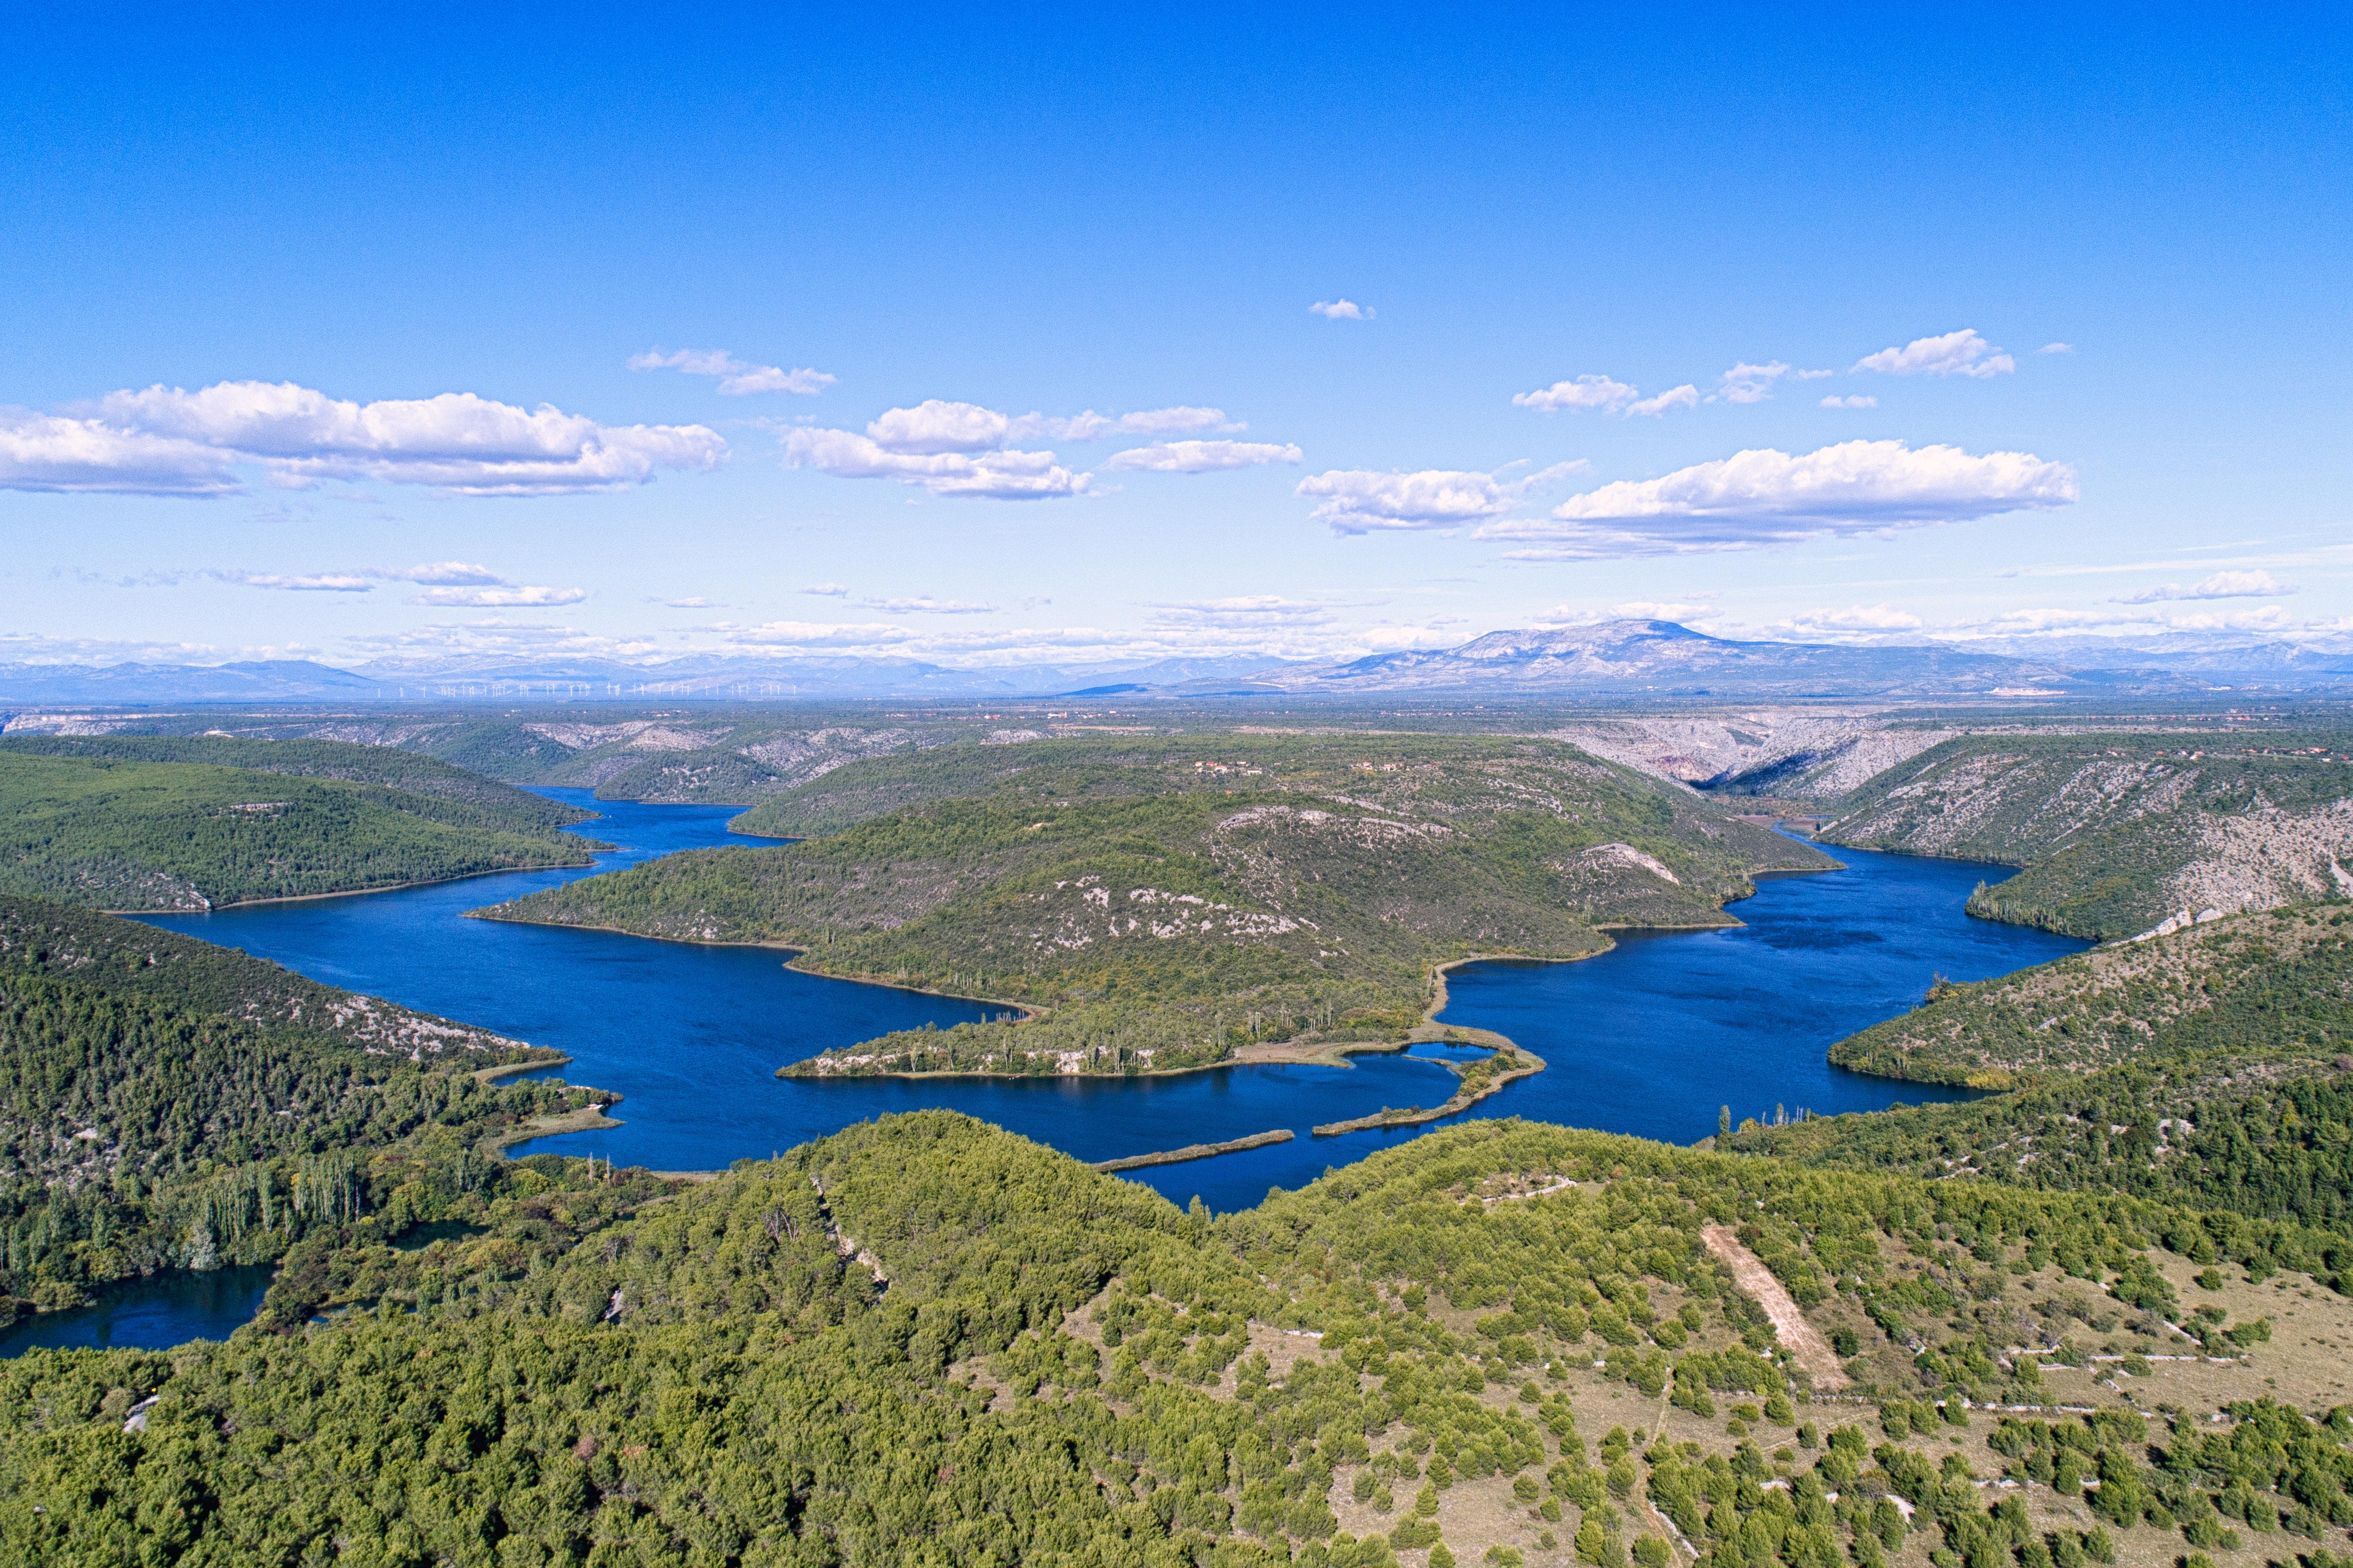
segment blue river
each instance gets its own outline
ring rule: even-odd
[[[777,1066],[896,1028],[982,1018],[987,1005],[797,973],[777,950],[669,943],[600,932],[466,920],[465,911],[592,873],[516,872],[400,891],[153,919],[154,923],[267,957],[319,981],[379,995],[569,1053],[562,1078],[617,1093],[619,1128],[542,1141],[518,1152],[556,1151],[666,1170],[710,1169],[786,1149],[879,1114],[934,1106],[958,1110],[1092,1161],[1292,1127],[1295,1141],[1246,1152],[1133,1173],[1181,1205],[1197,1194],[1219,1212],[1254,1205],[1273,1186],[1294,1188],[1420,1130],[1314,1138],[1308,1128],[1398,1105],[1437,1103],[1451,1091],[1437,1050],[1359,1058],[1351,1068],[1292,1066],[1223,1068],[1162,1079],[779,1080]],[[1722,1106],[1742,1116],[1863,1110],[1949,1095],[1831,1068],[1823,1053],[1834,1040],[1913,1006],[1934,979],[1980,980],[2078,951],[2079,942],[1968,918],[1962,907],[1973,885],[2008,874],[2001,867],[1840,849],[1841,871],[1764,878],[1755,896],[1732,907],[1741,927],[1698,933],[1620,934],[1612,952],[1576,963],[1482,963],[1453,972],[1444,1021],[1501,1031],[1544,1057],[1550,1067],[1463,1113],[1472,1117],[1521,1116],[1688,1143],[1714,1131]],[[683,848],[746,842],[725,830],[736,809],[596,802],[585,791],[547,790],[604,814],[580,831],[620,846],[595,868],[609,870]],[[164,1343],[220,1331],[203,1311],[133,1327],[141,1289],[168,1296],[180,1283],[158,1280],[99,1307],[42,1321],[45,1334],[70,1333],[86,1313],[111,1312],[112,1342]]]

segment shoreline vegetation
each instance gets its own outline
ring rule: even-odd
[[[1116,1173],[1131,1170],[1179,1163],[1286,1142],[1293,1140],[1296,1134],[1290,1129],[1278,1129],[1219,1142],[1195,1144],[1175,1149],[1094,1163],[1090,1167],[1099,1173]]]
[[[99,909],[95,912],[132,920],[144,916],[209,914],[259,907],[358,898],[444,885],[488,877],[550,870],[581,869],[595,867],[596,854],[614,852],[618,847],[601,841],[582,839],[586,850],[583,858],[574,862],[492,867],[393,883],[292,895],[245,898],[213,901],[206,907],[192,909],[121,908]]]
[[[1722,906],[1753,892],[1759,874],[1834,868],[1830,857],[1653,779],[1551,740],[1455,735],[1222,735],[1039,741],[856,761],[761,803],[739,826],[791,838],[775,847],[694,849],[473,912],[475,917],[786,949],[799,972],[971,1001],[1004,1017],[892,1033],[782,1067],[786,1078],[1141,1076],[1277,1061],[1337,1064],[1352,1050],[1410,1045],[1445,1002],[1442,970],[1484,958],[1563,963],[1609,950],[1612,930],[1714,930],[1739,923]]]

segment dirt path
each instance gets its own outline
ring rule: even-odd
[[[1834,1350],[1801,1312],[1780,1282],[1727,1226],[1713,1225],[1704,1227],[1701,1237],[1708,1250],[1732,1268],[1737,1287],[1765,1308],[1782,1344],[1788,1348],[1797,1363],[1811,1374],[1815,1388],[1826,1390],[1847,1387],[1850,1382]]]

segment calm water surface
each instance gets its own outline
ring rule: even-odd
[[[232,1268],[206,1272],[174,1270],[106,1289],[91,1306],[24,1320],[0,1335],[0,1358],[14,1357],[34,1348],[67,1349],[115,1348],[164,1349],[195,1340],[223,1340],[257,1313],[273,1270],[263,1266]]]
[[[463,920],[464,911],[591,873],[520,872],[392,893],[154,919],[156,923],[270,958],[320,981],[381,995],[570,1053],[564,1078],[618,1093],[623,1127],[530,1145],[663,1169],[706,1169],[781,1150],[878,1114],[929,1107],[957,1109],[1092,1161],[1290,1126],[1302,1134],[1293,1143],[1135,1174],[1180,1203],[1198,1194],[1220,1211],[1255,1204],[1271,1185],[1295,1186],[1413,1133],[1409,1131],[1312,1139],[1309,1126],[1446,1097],[1451,1081],[1430,1059],[1366,1057],[1354,1068],[1289,1067],[1220,1069],[1168,1079],[798,1081],[776,1079],[777,1066],[896,1028],[981,1018],[984,1005],[794,973],[777,951],[671,944],[606,933]],[[1936,974],[1973,981],[2051,959],[2081,945],[2043,933],[1968,920],[1961,907],[1973,884],[2005,873],[1978,865],[1839,850],[1845,871],[1770,879],[1734,910],[1746,927],[1724,932],[1622,937],[1614,952],[1577,964],[1482,964],[1455,973],[1446,1021],[1502,1030],[1546,1057],[1551,1068],[1482,1103],[1469,1116],[1521,1115],[1688,1142],[1713,1131],[1720,1104],[1745,1117],[1781,1105],[1831,1113],[1940,1096],[1830,1068],[1822,1052],[1835,1039],[1914,1005]],[[607,870],[682,848],[746,841],[724,831],[733,809],[593,802],[586,791],[548,791],[605,814],[582,831],[624,847],[596,868]]]

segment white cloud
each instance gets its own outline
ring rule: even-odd
[[[1660,417],[1672,408],[1692,408],[1697,406],[1700,397],[1694,384],[1686,384],[1631,404],[1622,411],[1630,416]]]
[[[2275,632],[2292,630],[2296,625],[2283,606],[2273,605],[2255,609],[2219,612],[2200,612],[2166,617],[2167,624],[2172,629],[2185,631]]]
[[[1419,471],[1334,470],[1301,480],[1293,493],[1321,501],[1313,513],[1340,533],[1361,533],[1373,531],[1441,530],[1497,516],[1515,506],[1525,494],[1591,467],[1586,459],[1573,459],[1507,480],[1499,474],[1435,469]]]
[[[1900,375],[1963,376],[1980,379],[2015,371],[2013,356],[1995,349],[1973,329],[1963,329],[1938,336],[1917,339],[1902,348],[1889,347],[1857,361],[1852,370]]]
[[[1158,443],[1114,453],[1101,465],[1104,469],[1194,473],[1302,461],[1302,450],[1298,446],[1214,440],[1187,440]]]
[[[1640,398],[1639,388],[1601,374],[1584,374],[1546,387],[1513,395],[1513,405],[1549,413],[1592,411],[1655,417],[1672,409],[1694,407],[1701,401],[1694,386],[1686,384],[1649,398]]]
[[[722,624],[714,628],[732,643],[783,647],[885,647],[908,642],[916,635],[905,628],[885,623],[839,625],[786,620],[744,626]]]
[[[406,568],[367,567],[361,569],[361,574],[379,580],[406,582],[424,585],[509,585],[507,580],[482,565],[455,561],[424,563]]]
[[[723,602],[698,595],[690,597],[666,598],[649,595],[645,602],[658,604],[672,608],[702,610],[727,607]]]
[[[1229,421],[1223,410],[1213,407],[1177,405],[1112,416],[1089,410],[1066,418],[1052,418],[1033,414],[1008,422],[1013,437],[1023,439],[1040,434],[1065,440],[1091,440],[1114,436],[1156,436],[1203,431],[1238,432],[1247,427],[1246,422]]]
[[[348,573],[326,573],[305,574],[264,574],[236,570],[225,570],[210,574],[218,580],[262,589],[301,592],[363,593],[371,591],[374,585],[371,575]]]
[[[39,422],[30,453],[10,458],[7,427],[0,425],[0,476],[18,468],[26,473],[4,480],[19,488],[134,490],[142,493],[220,494],[236,489],[225,471],[233,462],[259,462],[276,483],[299,487],[322,478],[370,479],[424,485],[470,495],[538,495],[602,489],[649,479],[657,469],[712,468],[726,458],[726,443],[704,426],[605,426],[546,405],[532,411],[465,394],[359,404],[286,383],[223,382],[193,393],[162,386],[110,394],[69,420]],[[86,433],[86,456],[76,469],[57,472],[61,425]]]
[[[1778,624],[1778,629],[1809,635],[1915,631],[1926,624],[1919,616],[1884,604],[1867,606],[1857,605],[1842,609],[1822,608],[1800,612]]]
[[[1000,607],[993,604],[937,599],[930,595],[920,595],[913,597],[873,598],[859,601],[862,605],[892,614],[908,614],[964,615],[995,613]]]
[[[2034,352],[2041,355],[2063,355],[2075,353],[2075,345],[2063,342],[2052,342],[2042,346]]]
[[[1535,623],[1541,626],[1590,625],[1599,622],[1623,619],[1657,620],[1681,622],[1718,614],[1716,607],[1705,604],[1646,601],[1633,601],[1618,604],[1601,611],[1563,605],[1535,616]]]
[[[825,583],[804,587],[797,592],[807,595],[839,598],[848,596],[848,589],[843,585],[833,583]]]
[[[1155,603],[1152,606],[1166,619],[1178,624],[1239,626],[1308,626],[1330,623],[1335,607],[1326,604],[1271,595],[1232,596],[1216,599]]]
[[[1548,387],[1514,395],[1511,400],[1514,405],[1547,412],[1599,410],[1611,413],[1623,408],[1640,395],[1637,388],[1605,375],[1589,374],[1555,383]]]
[[[254,572],[239,569],[215,570],[204,574],[220,581],[267,589],[288,591],[368,592],[379,582],[398,582],[441,587],[467,586],[513,589],[517,586],[482,565],[448,560],[402,568],[366,565],[356,570],[298,574]],[[466,599],[418,600],[414,602],[490,603]],[[531,593],[570,592],[579,597],[577,590],[534,590]],[[572,602],[566,599],[528,602]]]
[[[2285,596],[2298,591],[2294,585],[2278,583],[2266,570],[2217,572],[2192,584],[2169,583],[2116,599],[2118,604],[2146,604],[2170,601]]]
[[[122,429],[98,418],[69,418],[0,408],[0,489],[67,493],[115,493],[206,498],[236,492],[240,487],[228,468],[234,456],[202,442]]]
[[[1055,463],[1053,453],[993,449],[973,455],[954,451],[913,453],[892,449],[871,437],[840,430],[812,428],[788,431],[784,443],[786,466],[813,468],[839,479],[892,479],[944,497],[1016,500],[1050,499],[1082,493],[1089,488],[1089,476],[1075,475]],[[891,427],[911,440],[925,439],[922,426],[913,421]],[[944,439],[944,425],[934,433]]]
[[[1004,414],[970,403],[929,398],[916,406],[891,408],[867,425],[866,434],[877,447],[893,454],[923,456],[954,453],[978,453],[1003,447],[1008,444],[1012,421]]]
[[[1778,360],[1765,364],[1755,364],[1743,361],[1723,374],[1717,392],[1710,398],[1739,405],[1750,405],[1769,399],[1776,384],[1790,372],[1790,365]]]
[[[1757,448],[1643,481],[1618,481],[1564,501],[1547,519],[1493,521],[1479,530],[1479,538],[1556,542],[1551,549],[1520,554],[1523,559],[1559,559],[1718,551],[1962,521],[2018,510],[2053,508],[2072,503],[2079,492],[2073,469],[2022,452],[1996,452],[1978,457],[1948,445],[1913,449],[1901,441],[1856,440],[1799,456]]]
[[[1309,307],[1311,312],[1334,320],[1369,321],[1377,314],[1372,309],[1345,299],[1337,299],[1333,300],[1318,300]]]
[[[718,378],[717,391],[728,396],[776,393],[813,395],[837,382],[836,376],[807,367],[793,369],[740,362],[725,350],[682,350],[666,353],[657,351],[633,356],[628,363],[634,372],[672,368],[688,374]]]
[[[581,602],[587,596],[584,589],[522,585],[508,585],[493,587],[427,587],[408,602],[422,605],[487,607],[535,607],[566,605]]]
[[[1826,408],[1866,409],[1877,407],[1878,400],[1875,396],[1865,395],[1853,395],[1845,396],[1829,395],[1820,400],[1820,406]]]

